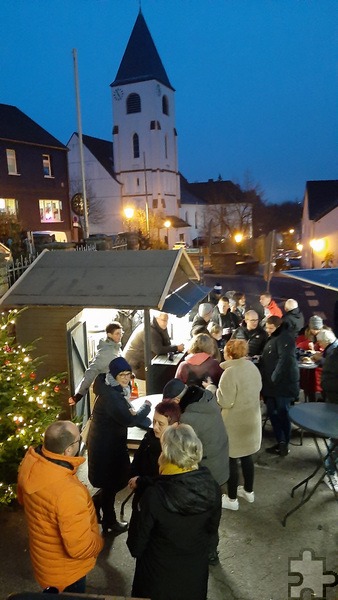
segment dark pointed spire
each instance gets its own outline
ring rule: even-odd
[[[111,85],[113,86],[143,81],[156,80],[170,88],[174,89],[171,85],[151,35],[141,11],[141,6],[137,18],[115,79]]]

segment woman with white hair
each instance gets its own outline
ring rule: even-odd
[[[147,597],[156,600],[206,600],[208,576],[208,550],[211,537],[217,535],[221,512],[221,497],[220,488],[207,469],[199,466],[203,453],[202,444],[190,425],[181,424],[169,426],[161,437],[162,452],[159,461],[160,475],[156,482],[145,491],[140,501],[140,514],[138,534],[133,544],[128,544],[131,554],[137,559],[132,591],[132,595],[138,597]]]

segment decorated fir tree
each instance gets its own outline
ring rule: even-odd
[[[42,359],[32,359],[30,355],[35,346],[31,345],[23,347],[15,342],[15,320],[17,316],[17,310],[1,314],[0,325],[0,361],[1,365],[0,374],[0,504],[6,504],[15,498],[15,494],[18,467],[26,451],[30,445],[37,445],[41,443],[43,434],[48,425],[57,419],[61,409],[60,402],[60,389],[65,383],[64,374],[53,376],[48,379],[38,380],[36,370]]]

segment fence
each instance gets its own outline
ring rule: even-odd
[[[7,289],[12,286],[33,262],[37,258],[38,254],[29,254],[26,256],[21,256],[12,261],[8,261],[0,274],[0,295],[4,294]],[[76,251],[97,251],[97,248],[95,244],[91,244],[79,245],[73,249]],[[110,248],[109,251],[127,250],[127,244],[118,244]],[[52,247],[50,251],[54,251]]]

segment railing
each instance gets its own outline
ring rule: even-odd
[[[6,262],[5,266],[1,269],[0,278],[0,296],[5,293],[6,290],[13,285],[26,270],[34,261],[37,257],[38,253],[34,254],[29,254],[25,256],[21,256],[11,261]],[[92,251],[97,251],[97,247],[93,244],[79,245],[72,250],[85,252]],[[127,244],[119,244],[111,247],[108,251],[112,251],[127,250]],[[52,247],[50,251],[53,251]]]

